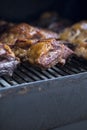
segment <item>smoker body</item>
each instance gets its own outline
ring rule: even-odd
[[[17,87],[4,89],[0,92],[0,126],[1,130],[9,129],[16,130],[25,130],[23,129],[30,130],[45,130],[52,129],[71,123],[86,120],[87,118],[87,84],[86,86],[87,80],[87,73],[83,73],[79,74],[70,76],[66,76],[62,78],[58,78],[50,80],[37,82],[35,83],[25,85]]]

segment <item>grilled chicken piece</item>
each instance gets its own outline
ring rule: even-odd
[[[31,46],[28,51],[27,55],[29,63],[30,63],[35,66],[37,66],[41,68],[45,68],[46,69],[51,67],[57,64],[57,63],[64,64],[65,64],[67,58],[72,54],[73,54],[73,51],[72,51],[67,47],[63,44],[60,44],[60,41],[56,41],[55,39],[46,39],[48,40],[43,40],[38,42],[38,43]]]
[[[12,46],[16,45],[17,46],[28,46],[28,47],[32,45],[33,44],[35,44],[38,40],[43,39],[53,38],[57,39],[58,38],[58,34],[50,31],[37,28],[29,25],[25,23],[21,23],[21,24],[16,25],[9,29],[6,33],[2,34],[1,38],[0,39],[1,42],[9,45]]]
[[[14,53],[12,52],[8,45],[7,45],[0,43],[0,76],[6,74],[7,76],[7,74],[11,76],[12,76],[13,72],[17,65],[18,63],[19,65],[19,59],[15,57]]]
[[[65,31],[64,32],[60,34],[60,39],[65,40],[69,42],[75,46],[74,49],[76,50],[74,50],[76,55],[84,58],[87,59],[87,21],[84,21],[77,23],[69,28],[65,29]]]

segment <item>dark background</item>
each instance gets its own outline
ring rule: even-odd
[[[86,19],[87,17],[86,9],[87,7],[87,0],[14,0],[16,1],[10,0],[2,0],[4,1],[0,1],[0,18],[5,19],[9,21],[11,20],[12,21],[30,21],[38,17],[40,14],[41,13],[45,11],[55,10],[58,11],[61,16],[68,18],[74,21],[77,21],[81,19]]]

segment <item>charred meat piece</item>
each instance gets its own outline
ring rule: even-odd
[[[29,25],[25,23],[21,23],[21,24],[16,25],[9,29],[7,32],[3,33],[0,39],[1,42],[9,45],[12,46],[16,45],[17,46],[28,46],[28,47],[32,45],[33,44],[35,44],[38,40],[43,39],[53,38],[57,39],[58,38],[58,34],[50,31],[37,28]]]
[[[19,59],[15,57],[14,53],[12,52],[8,45],[5,45],[0,43],[0,76],[3,75],[8,75],[12,76],[14,70],[19,62]]]
[[[27,54],[29,63],[31,63],[31,64],[40,68],[44,68],[46,69],[51,67],[57,64],[57,63],[64,64],[65,64],[66,61],[69,56],[73,54],[73,51],[71,50],[63,44],[61,43],[60,45],[60,41],[56,41],[55,39],[46,39],[48,40],[43,40],[34,45],[32,45],[29,49]]]
[[[77,23],[72,26],[69,28],[65,29],[65,31],[64,32],[60,34],[60,39],[69,41],[69,42],[75,46],[74,50],[76,55],[80,57],[82,57],[86,59],[87,59],[87,21],[83,21],[78,23]]]

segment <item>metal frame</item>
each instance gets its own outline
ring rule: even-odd
[[[27,83],[18,87],[19,86],[16,86],[12,88],[3,88],[0,92],[0,129],[3,130],[46,130],[59,127],[64,125],[67,124],[87,119],[87,71],[83,73],[73,75],[65,76],[57,78],[47,80],[32,82],[34,83]]]

